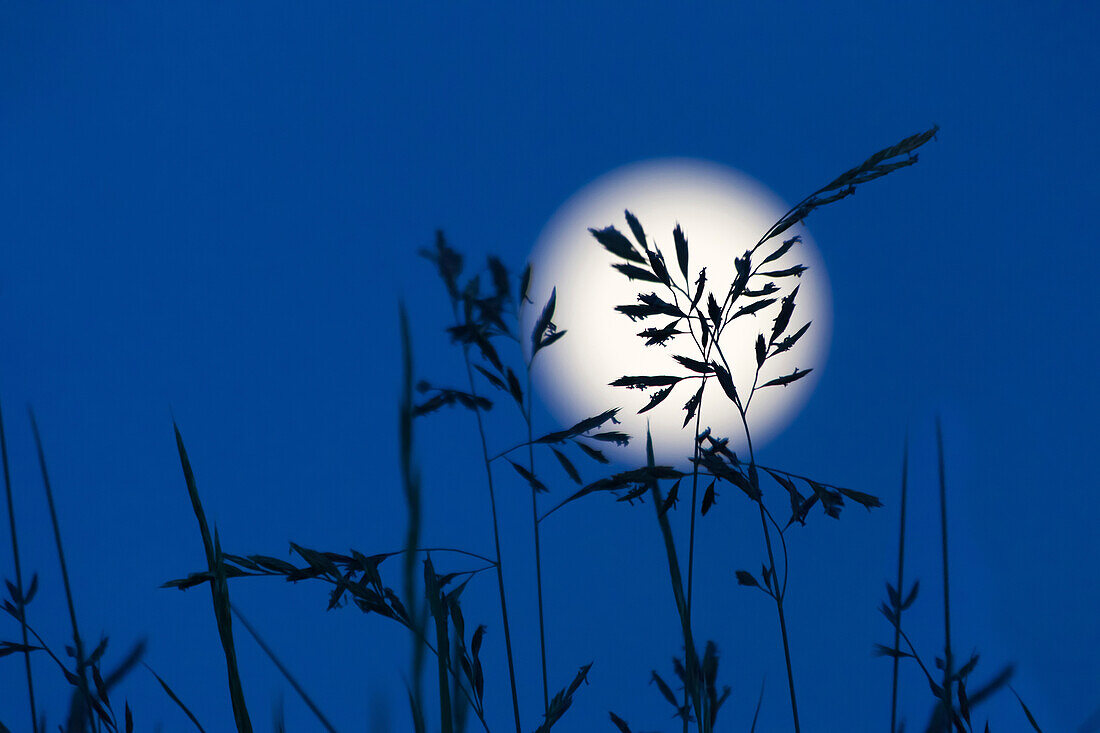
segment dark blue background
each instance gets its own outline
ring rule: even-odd
[[[0,385],[11,450],[25,570],[38,569],[43,586],[30,618],[59,648],[69,631],[24,405],[36,407],[54,480],[84,635],[110,634],[113,660],[139,636],[150,637],[148,659],[213,732],[232,725],[209,594],[160,590],[157,585],[205,564],[170,432],[173,411],[185,435],[204,499],[228,552],[285,555],[288,540],[328,550],[400,548],[405,524],[397,471],[398,298],[409,302],[419,376],[458,383],[460,360],[441,332],[449,311],[430,266],[415,255],[440,226],[473,263],[496,251],[516,270],[554,208],[591,179],[626,162],[667,155],[705,158],[742,169],[793,202],[877,149],[938,122],[942,129],[917,166],[887,177],[808,220],[833,280],[836,331],[825,375],[803,415],[760,459],[881,495],[888,506],[871,514],[850,506],[839,523],[820,517],[794,535],[789,613],[805,730],[883,731],[888,720],[890,664],[869,654],[892,633],[875,608],[894,572],[900,459],[907,428],[913,449],[909,575],[925,581],[907,626],[929,658],[942,642],[933,419],[943,415],[950,496],[955,649],[982,651],[977,680],[1016,661],[1015,685],[1047,730],[1072,730],[1100,705],[1093,447],[1097,410],[1094,204],[1097,156],[1096,10],[1077,3],[1000,3],[973,10],[947,3],[869,8],[867,2],[663,8],[565,3],[545,11],[409,4],[399,10],[344,4],[61,5],[6,1],[0,13],[3,54],[0,128]],[[544,525],[552,687],[564,686],[580,663],[596,662],[562,730],[607,730],[611,708],[642,729],[674,729],[648,670],[667,672],[679,636],[652,510],[594,497]],[[347,609],[325,614],[322,588],[261,579],[235,582],[232,595],[343,731],[383,718],[408,728],[402,683],[410,640],[397,625]],[[697,636],[720,642],[722,678],[735,689],[720,718],[730,730],[747,729],[762,678],[767,678],[761,730],[785,730],[790,722],[777,623],[764,596],[732,585],[732,569],[758,566],[764,555],[750,506],[730,492],[701,524]],[[419,457],[426,476],[426,537],[490,553],[488,509],[468,413],[418,423]],[[535,729],[541,709],[527,489],[501,472],[501,499],[525,728]],[[504,731],[511,720],[494,582],[486,575],[466,592],[467,623],[485,622],[489,720]],[[241,629],[237,641],[253,720],[262,731],[286,684]],[[187,722],[142,669],[123,685],[141,728],[187,729]],[[0,720],[18,730],[26,719],[19,658],[0,664]],[[45,657],[35,662],[40,701],[57,723],[69,690]],[[923,726],[931,698],[915,668],[905,668],[903,703],[912,728]],[[1027,723],[1007,691],[984,709],[996,730],[1023,730]],[[316,725],[296,698],[285,692],[292,730]],[[515,423],[499,422],[494,443],[505,444]],[[13,576],[6,529],[0,565]]]

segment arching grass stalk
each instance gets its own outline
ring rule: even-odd
[[[883,149],[798,202],[764,233],[755,245],[734,260],[734,278],[720,303],[708,286],[706,267],[699,270],[693,286],[687,235],[678,222],[672,233],[677,267],[647,235],[639,219],[628,210],[624,214],[634,243],[613,225],[589,230],[596,240],[619,260],[611,265],[630,280],[663,286],[665,293],[638,293],[637,302],[615,307],[633,321],[657,316],[674,319],[660,327],[649,327],[638,333],[647,347],[669,345],[677,336],[690,335],[695,355],[675,354],[674,358],[687,372],[679,374],[622,376],[611,385],[642,390],[657,388],[639,414],[647,412],[668,398],[680,382],[703,381],[697,392],[685,404],[684,428],[695,417],[694,467],[688,563],[688,588],[682,610],[686,622],[690,620],[690,599],[693,576],[695,520],[699,465],[703,462],[714,479],[705,492],[700,511],[704,516],[715,501],[714,483],[722,479],[733,483],[757,503],[770,565],[764,567],[765,592],[774,599],[781,628],[795,731],[801,733],[784,607],[788,570],[784,532],[764,506],[747,417],[748,407],[756,390],[791,385],[813,371],[801,368],[758,384],[764,362],[791,349],[811,326],[810,322],[788,331],[799,287],[787,285],[807,271],[804,265],[783,266],[779,261],[802,240],[797,234],[761,253],[761,248],[800,223],[814,210],[852,195],[857,186],[916,163],[915,150],[935,137],[937,126]],[[714,376],[740,416],[749,450],[748,476],[725,438],[717,439],[699,431],[704,387],[709,376]],[[750,392],[739,395],[730,362],[722,352],[721,339],[728,325],[742,316],[748,324],[764,313],[775,313],[772,327],[758,331],[754,344],[755,368]],[[869,508],[882,505],[874,496],[806,480],[815,493],[809,500],[803,498],[787,472],[767,471],[791,495],[792,521],[804,522],[805,514],[819,500],[829,516],[838,516],[843,494]],[[784,553],[784,575],[780,583],[769,521],[776,528]],[[738,571],[739,583],[761,587],[750,573]],[[704,436],[710,439],[710,446],[702,453]]]
[[[3,422],[2,411],[0,411],[0,454],[2,461],[15,570],[15,575],[19,596],[16,600],[21,629],[26,679],[32,731],[37,731],[35,694],[30,659],[29,641],[26,617],[26,598],[29,590],[24,586],[23,581],[17,533],[17,525],[14,510],[13,496],[5,432]]]

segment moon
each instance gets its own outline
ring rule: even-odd
[[[736,275],[735,258],[743,256],[790,209],[778,197],[747,175],[716,163],[694,159],[670,158],[645,161],[618,168],[585,186],[562,205],[544,227],[531,254],[530,300],[521,313],[523,333],[530,334],[551,294],[555,293],[554,327],[567,333],[531,358],[531,339],[525,339],[533,384],[550,413],[564,427],[617,406],[620,426],[604,426],[631,435],[629,446],[590,442],[618,463],[636,467],[645,463],[645,437],[648,423],[658,464],[687,468],[694,449],[694,418],[685,427],[685,405],[698,389],[698,378],[678,383],[662,403],[640,415],[658,388],[643,390],[609,386],[623,376],[691,375],[673,355],[701,359],[697,341],[687,332],[650,347],[637,334],[646,328],[666,326],[671,318],[661,315],[634,322],[615,307],[639,303],[638,295],[654,292],[667,301],[672,299],[665,284],[629,279],[611,265],[629,263],[606,250],[588,230],[614,226],[639,249],[623,212],[629,209],[644,228],[648,246],[662,251],[670,276],[691,294],[700,268],[707,267],[707,287],[721,303]],[[792,383],[753,390],[758,333],[769,339],[781,302],[731,321],[719,343],[742,401],[751,393],[746,419],[754,451],[775,438],[792,422],[812,394],[827,357],[832,321],[831,294],[823,259],[804,225],[798,224],[765,243],[753,258],[753,267],[795,234],[802,240],[762,269],[770,272],[801,264],[809,269],[799,275],[773,279],[780,289],[773,297],[785,296],[799,286],[786,336],[810,322],[809,328],[789,350],[769,357],[760,370],[757,385],[798,370],[813,369],[806,377]],[[730,447],[747,458],[746,430],[740,415],[715,378],[708,378],[699,414],[700,428],[730,440]],[[689,244],[688,284],[680,271],[672,233],[679,223]],[[755,276],[748,288],[760,288],[768,278]]]

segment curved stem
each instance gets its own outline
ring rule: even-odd
[[[785,619],[783,604],[783,596],[776,592],[775,599],[783,644],[795,733],[800,733],[800,727],[790,651],[789,639]],[[759,492],[759,485],[750,433],[745,412],[739,408],[739,413],[744,427],[750,458],[750,479],[753,483],[755,489]],[[761,523],[763,528],[772,576],[774,579],[776,566],[772,544],[762,499],[758,499]]]
[[[495,566],[497,562],[490,558],[470,551],[463,550],[458,548],[440,547],[429,547],[425,548],[419,548],[405,549],[383,554],[390,556],[411,553],[447,552],[459,554],[475,558],[484,561],[490,566]]]
[[[528,440],[515,445],[505,450],[499,452],[493,455],[488,459],[490,463],[494,462],[523,447],[530,446],[533,451],[533,440]]]

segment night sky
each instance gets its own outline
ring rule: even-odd
[[[870,655],[874,642],[892,643],[892,627],[876,610],[895,571],[901,460],[907,431],[911,457],[908,577],[923,581],[905,627],[929,661],[943,645],[934,419],[942,417],[950,514],[952,635],[957,657],[980,651],[975,685],[1014,662],[1013,684],[1047,731],[1073,731],[1100,707],[1100,589],[1094,521],[1098,314],[1091,277],[1100,265],[1093,220],[1097,164],[1097,8],[1072,2],[869,7],[868,3],[667,7],[564,2],[542,11],[413,3],[385,11],[363,4],[1,4],[0,221],[0,383],[25,575],[37,570],[42,587],[27,616],[58,651],[68,642],[69,621],[26,409],[33,404],[45,445],[83,636],[109,635],[108,669],[140,638],[148,638],[147,660],[213,732],[233,728],[210,593],[158,588],[206,564],[171,433],[174,415],[185,438],[207,513],[228,553],[289,557],[288,541],[323,550],[399,550],[406,531],[396,428],[401,375],[398,301],[407,303],[418,378],[460,387],[465,379],[460,350],[449,344],[450,306],[431,265],[417,254],[441,228],[473,269],[494,252],[516,273],[553,212],[583,185],[623,164],[671,155],[711,160],[746,172],[791,204],[882,147],[939,124],[919,161],[812,215],[807,223],[827,265],[834,298],[833,340],[820,382],[801,416],[757,456],[761,462],[879,495],[886,506],[871,513],[849,503],[838,522],[814,510],[807,527],[792,530],[788,616],[803,730],[884,731],[889,721],[890,661]],[[542,526],[551,692],[566,685],[581,664],[595,663],[559,730],[610,730],[609,709],[640,730],[679,730],[649,671],[668,677],[681,640],[653,508],[595,495],[562,510]],[[347,608],[326,612],[326,587],[267,578],[232,581],[230,593],[340,730],[410,730],[403,680],[409,669],[410,635],[394,623]],[[720,649],[719,682],[732,686],[718,729],[747,730],[763,680],[762,732],[791,729],[783,661],[773,604],[732,576],[765,560],[756,508],[730,486],[698,526],[695,631]],[[417,422],[417,459],[424,478],[424,541],[492,554],[491,521],[472,412],[450,410]],[[529,489],[506,464],[495,472],[525,732],[539,725],[541,702]],[[486,572],[463,595],[467,627],[485,623],[486,711],[493,730],[508,731],[512,718],[495,580]],[[315,730],[317,722],[239,625],[236,644],[255,728],[270,731],[273,707],[283,696],[290,730]],[[187,730],[190,723],[140,667],[113,694],[132,705],[139,730]],[[22,658],[0,658],[0,722],[27,730]],[[66,707],[70,688],[46,656],[33,659],[38,700],[53,727]],[[902,708],[912,730],[923,729],[933,700],[915,665],[903,665]],[[975,711],[997,731],[1025,730],[1028,722],[1007,689]],[[503,396],[489,419],[491,448],[511,445],[521,427]],[[541,460],[555,498],[572,486],[547,454]],[[6,520],[0,544],[0,576],[15,577]],[[399,589],[401,561],[386,561],[382,577]],[[682,502],[672,521],[685,545],[688,511]],[[0,639],[16,641],[19,625],[5,616]],[[540,406],[535,417],[544,432],[557,428]],[[433,554],[440,570],[471,566]]]

